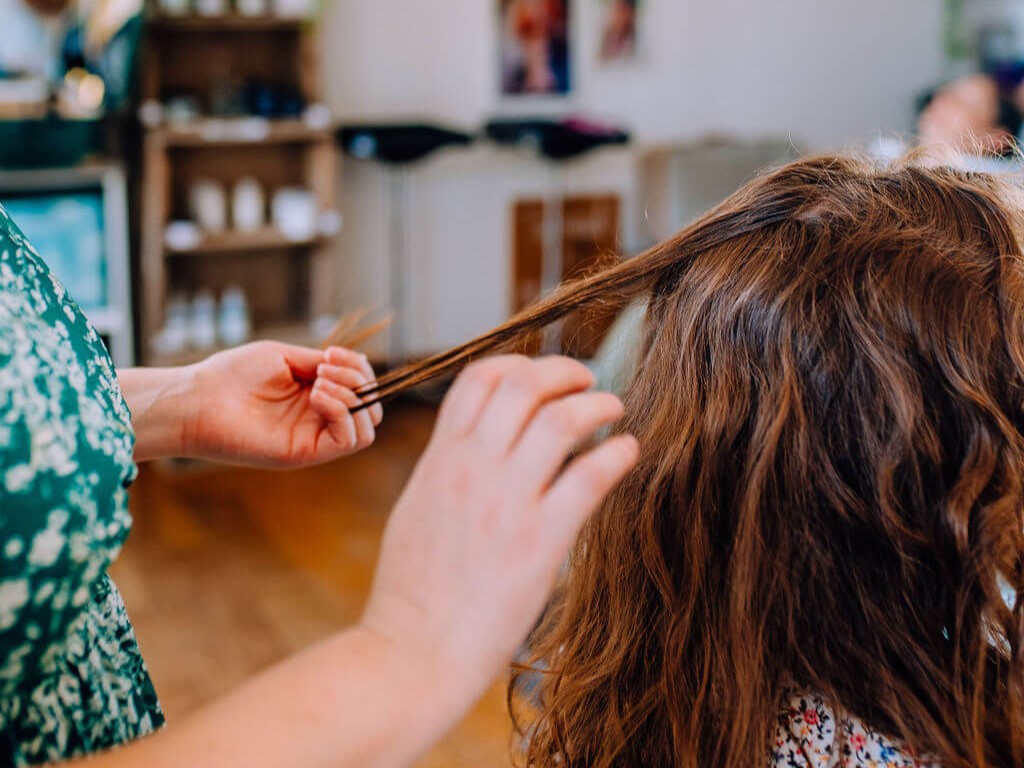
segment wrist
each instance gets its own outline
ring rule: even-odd
[[[204,452],[202,424],[202,412],[204,408],[204,399],[201,384],[203,362],[193,364],[172,369],[174,373],[171,397],[176,401],[176,410],[178,414],[178,432],[175,438],[180,452],[178,455],[185,458],[200,458]]]
[[[193,454],[197,419],[195,411],[198,407],[194,384],[195,370],[193,365],[188,367],[157,369],[133,369],[121,372],[119,376],[122,389],[132,415],[132,422],[136,435],[135,459],[140,462],[160,458],[189,456]]]
[[[196,365],[159,369],[152,410],[154,430],[162,436],[159,452],[163,457],[191,457],[197,454],[197,446],[200,400],[196,379]]]
[[[410,705],[418,707],[420,702],[427,704],[426,710],[414,713],[426,730],[443,734],[456,725],[468,712],[486,689],[486,683],[482,686],[475,682],[478,676],[471,662],[457,663],[437,653],[426,644],[419,646],[412,637],[398,639],[363,620],[349,631],[375,660],[385,679],[393,680],[409,693]]]

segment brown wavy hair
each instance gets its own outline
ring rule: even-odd
[[[1005,601],[1002,592],[1020,593],[1024,577],[1024,261],[1016,234],[1022,213],[1015,190],[988,176],[910,163],[884,169],[849,157],[804,159],[761,176],[676,237],[633,259],[564,287],[507,324],[457,349],[384,377],[366,394],[384,398],[483,354],[507,347],[582,306],[644,298],[649,305],[640,363],[625,394],[626,416],[616,429],[639,437],[640,463],[583,532],[556,600],[531,639],[532,663],[512,677],[512,709],[522,740],[520,763],[535,768],[611,768],[615,766],[752,766],[764,764],[787,689],[811,691],[946,767],[1024,765],[1023,601]]]

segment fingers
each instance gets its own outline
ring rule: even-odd
[[[325,379],[329,382],[339,385],[348,389],[354,393],[366,384],[366,377],[363,373],[352,368],[331,365],[325,363],[318,366],[316,371],[317,379]],[[359,401],[358,394],[357,401]]]
[[[607,495],[617,486],[636,463],[639,457],[639,448],[635,438],[628,435],[620,435],[607,440],[599,446],[573,461],[557,480],[546,495],[542,503],[542,514],[547,517],[553,542],[560,546],[569,546],[585,522]]]
[[[365,384],[365,375],[352,369],[322,364],[318,370],[318,375],[310,395],[310,405],[327,423],[328,432],[338,445],[360,450],[372,444],[375,439],[375,423],[370,408],[353,413],[349,411],[361,403],[354,390]]]
[[[359,446],[360,438],[355,420],[349,412],[349,397],[355,399],[351,392],[332,392],[331,388],[336,386],[322,379],[315,383],[310,394],[310,404],[313,409],[327,424],[328,434],[335,443],[347,449],[355,449]]]
[[[512,460],[516,473],[527,487],[534,488],[540,493],[554,480],[571,450],[601,427],[618,420],[623,414],[623,406],[618,397],[606,392],[587,392],[573,395],[551,402],[541,407],[536,416],[529,424],[513,451]]]
[[[351,387],[354,391],[376,380],[376,376],[365,355],[349,350],[338,347],[331,347],[326,350],[326,361],[329,366],[347,368],[360,372],[363,377],[362,383],[357,386]],[[379,425],[383,418],[383,407],[377,402],[368,409],[374,425]]]
[[[366,377],[367,382],[372,382],[376,377],[365,355],[357,352],[339,347],[329,347],[325,352],[326,362],[331,365],[351,368],[360,372]]]
[[[497,388],[505,375],[517,368],[530,363],[527,357],[517,355],[504,355],[487,359],[469,366],[455,380],[443,402],[438,416],[437,427],[438,433],[444,435],[463,435],[469,432],[476,424],[486,404]]]
[[[583,364],[565,357],[552,356],[518,365],[506,373],[480,416],[477,432],[483,443],[493,450],[508,451],[520,437],[536,412],[549,401],[586,390],[593,385],[594,376]]]

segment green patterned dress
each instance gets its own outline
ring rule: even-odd
[[[0,766],[56,762],[106,749],[152,732],[164,720],[120,596],[106,572],[130,531],[127,490],[135,475],[131,419],[102,340],[0,206]]]

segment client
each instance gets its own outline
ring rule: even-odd
[[[393,373],[362,394],[383,398],[504,347],[585,306],[642,299],[649,301],[642,351],[617,430],[639,438],[640,463],[584,529],[557,597],[531,639],[533,660],[513,677],[510,699],[521,738],[520,764],[534,768],[611,768],[615,766],[1000,766],[1024,764],[1024,602],[1016,599],[1024,583],[1024,260],[1019,239],[1024,210],[1018,191],[996,178],[908,161],[890,169],[832,156],[801,160],[758,178],[676,237],[635,258],[569,285],[493,332],[448,353]]]

